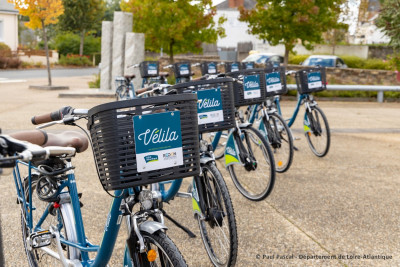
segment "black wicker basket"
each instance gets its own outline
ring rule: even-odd
[[[218,63],[216,62],[202,62],[200,66],[201,66],[201,70],[202,76],[206,75],[207,74],[217,74],[218,72]]]
[[[235,78],[239,78],[239,76],[243,76],[243,83],[234,82],[234,103],[236,107],[245,106],[249,105],[262,103],[266,99],[265,80],[264,73],[264,69],[250,69],[248,70],[243,70],[235,72],[227,73],[227,76]]]
[[[145,98],[114,102],[103,104],[90,109],[88,115],[88,127],[91,137],[93,151],[101,184],[105,190],[114,190],[127,188],[191,176],[198,175],[200,170],[199,159],[199,142],[197,126],[197,97],[193,94],[183,94],[179,95]],[[150,154],[160,154],[146,156],[142,151],[142,147],[149,148]],[[171,146],[170,140],[180,143],[178,146]],[[171,148],[177,152],[165,151]],[[147,130],[143,132],[143,128],[147,126]],[[142,122],[148,123],[143,126]]]
[[[234,72],[242,70],[242,63],[240,62],[225,62],[225,73]]]
[[[301,94],[307,94],[321,91],[326,90],[326,71],[325,67],[317,67],[313,68],[310,68],[304,69],[297,71],[295,75],[298,92]]]
[[[139,64],[139,66],[142,79],[143,78],[155,77],[159,76],[159,62],[157,61],[144,61]]]
[[[181,78],[190,77],[191,75],[191,63],[189,62],[178,62],[180,63],[175,63],[173,68],[175,76],[175,78]]]
[[[286,79],[285,68],[283,67],[271,67],[265,69],[265,73],[264,75],[266,88],[266,96],[268,97],[278,95],[282,95],[287,93],[287,84]]]
[[[195,81],[173,85],[172,89],[176,89],[180,93],[197,93],[199,101],[202,100],[202,102],[198,102],[198,123],[199,133],[219,131],[226,130],[235,127],[235,121],[233,89],[233,79],[229,78],[221,78],[217,79]],[[210,107],[205,108],[200,105],[204,104],[207,98],[207,103],[210,103]],[[221,105],[213,105],[215,103],[219,104]]]

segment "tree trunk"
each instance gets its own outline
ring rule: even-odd
[[[84,42],[85,30],[82,30],[81,35],[80,42],[80,46],[79,55],[82,56],[83,54]]]
[[[172,39],[169,44],[169,57],[170,55],[169,60],[170,64],[173,64],[174,63],[173,54],[173,50],[174,40]]]
[[[52,86],[52,84],[50,68],[49,54],[48,43],[46,31],[44,21],[43,19],[41,22],[42,23],[43,35],[44,43],[46,54],[47,69],[48,73],[48,85],[51,86]]]
[[[286,68],[288,64],[288,60],[289,56],[290,46],[286,44],[285,43],[285,48],[284,63],[284,67]]]

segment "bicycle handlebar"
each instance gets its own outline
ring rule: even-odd
[[[77,120],[77,119],[81,117],[73,117],[74,115],[79,116],[83,116],[87,115],[88,111],[87,109],[75,109],[70,106],[65,106],[58,110],[47,114],[39,115],[32,117],[31,122],[35,125],[47,123],[46,125],[40,126],[37,128],[42,128],[59,123],[66,123]]]
[[[138,97],[141,96],[151,93],[155,93],[160,94],[161,92],[161,90],[171,87],[171,85],[167,84],[162,84],[154,83],[147,87],[140,89],[136,91],[136,94]]]

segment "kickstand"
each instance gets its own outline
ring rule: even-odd
[[[293,146],[293,148],[295,151],[299,151],[299,149],[295,146]]]
[[[190,238],[194,238],[197,236],[187,228],[168,215],[165,211],[166,210],[162,210],[164,216],[172,222],[178,227],[180,228],[189,235]]]

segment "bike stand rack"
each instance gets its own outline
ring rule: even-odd
[[[165,210],[162,210],[162,212],[164,216],[165,217],[175,224],[177,227],[181,229],[188,234],[190,238],[195,238],[196,236],[195,234],[186,227],[181,224],[167,214]]]

